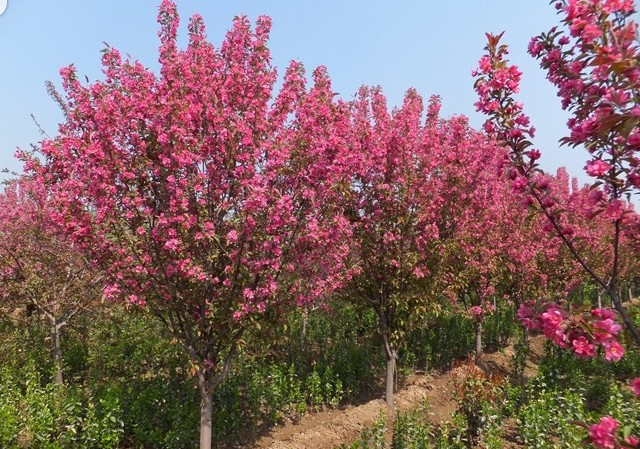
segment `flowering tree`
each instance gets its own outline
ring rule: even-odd
[[[451,192],[456,192],[456,199],[448,205],[447,215],[451,217],[455,231],[446,241],[441,242],[439,286],[449,300],[473,321],[476,336],[475,355],[478,363],[482,352],[482,326],[485,318],[495,310],[498,298],[498,285],[500,281],[504,264],[503,255],[503,232],[506,220],[516,221],[526,214],[511,211],[507,203],[512,202],[507,190],[508,184],[497,174],[502,170],[502,160],[506,155],[499,149],[491,147],[485,159],[468,152],[461,157],[458,175],[449,179]]]
[[[505,269],[515,262],[513,258],[520,259],[519,255],[525,252],[527,259],[532,256],[530,246],[522,245],[518,238],[527,239],[522,234],[530,230],[524,225],[527,212],[519,210],[513,211],[511,206],[512,200],[507,188],[508,184],[493,171],[487,169],[479,175],[487,177],[469,198],[465,200],[464,207],[457,216],[456,235],[444,246],[441,281],[446,297],[473,321],[475,333],[475,361],[479,362],[483,351],[482,338],[483,322],[496,308],[498,299],[502,300],[501,292],[506,292],[504,299],[508,299],[515,294],[508,279],[513,273]],[[522,284],[512,286],[521,290]],[[511,249],[515,254],[510,254]]]
[[[465,313],[473,319],[476,333],[476,361],[482,352],[482,322],[495,308],[499,300],[519,304],[535,296],[556,300],[565,297],[587,279],[577,263],[566,249],[555,239],[548,238],[548,220],[521,208],[513,208],[514,194],[507,181],[496,176],[496,171],[485,170],[476,179],[477,185],[472,196],[466,199],[458,215],[455,238],[450,241],[444,254],[444,270],[445,291],[454,303],[463,307]],[[572,190],[566,170],[560,169],[556,175],[548,178],[553,196],[564,209],[577,238],[592,242],[597,238],[602,242],[602,228],[594,228],[594,221],[585,219],[580,213],[576,214],[574,204],[580,203],[586,191],[574,185]],[[596,251],[597,257],[590,252],[587,257],[600,270],[607,254]],[[595,247],[607,249],[606,244]]]
[[[495,182],[496,177],[481,175],[496,169],[500,149],[480,134],[472,131],[462,116],[443,121],[438,117],[440,104],[438,98],[432,98],[424,123],[422,98],[412,89],[406,95],[402,106],[390,113],[380,89],[362,88],[354,105],[354,146],[358,151],[359,159],[350,197],[354,230],[353,257],[359,271],[353,280],[347,296],[368,304],[377,315],[386,358],[386,402],[393,407],[394,377],[399,345],[405,332],[423,315],[428,304],[438,298],[444,247],[456,235],[458,223],[465,212],[465,206],[486,179]]]
[[[557,2],[558,8],[567,14],[564,21],[570,29],[570,37],[555,29],[531,41],[530,52],[537,57],[542,57],[542,65],[548,69],[550,80],[560,87],[559,94],[563,99],[563,106],[574,112],[574,117],[568,122],[572,135],[563,141],[575,145],[584,144],[592,155],[585,168],[588,174],[597,179],[593,193],[590,208],[583,211],[590,215],[603,214],[610,220],[615,231],[613,244],[614,260],[608,277],[598,275],[581,254],[557,204],[548,191],[549,183],[537,164],[540,154],[527,139],[533,137],[535,131],[519,104],[512,97],[518,90],[521,72],[504,59],[508,49],[499,43],[501,36],[489,36],[488,54],[481,59],[479,69],[474,73],[478,77],[476,88],[480,96],[477,108],[493,118],[485,124],[485,129],[506,143],[511,150],[512,174],[514,188],[530,194],[530,204],[535,204],[547,217],[551,225],[581,265],[607,293],[636,341],[640,344],[640,335],[624,310],[618,294],[617,283],[620,269],[618,253],[623,229],[631,213],[629,204],[623,201],[623,195],[637,190],[638,146],[634,143],[639,120],[634,114],[638,113],[637,68],[638,50],[633,44],[636,24],[628,19],[633,11],[632,2],[603,2],[595,1]],[[571,37],[576,42],[566,50],[562,48],[571,43]]]
[[[335,206],[345,189],[345,175],[352,164],[346,145],[350,119],[348,106],[335,101],[328,77],[322,68],[315,70],[313,87],[306,88],[302,65],[294,62],[288,67],[280,93],[274,95],[275,74],[266,45],[271,20],[260,17],[254,32],[246,18],[237,18],[219,50],[206,40],[203,20],[197,15],[190,20],[188,47],[179,51],[176,41],[178,22],[176,6],[169,0],[163,0],[159,9],[160,71],[158,76],[135,61],[123,61],[116,49],[106,49],[102,59],[105,81],[82,85],[73,66],[61,70],[66,98],[58,97],[67,116],[56,138],[42,143],[42,164],[26,155],[28,168],[50,187],[60,220],[69,234],[107,273],[105,296],[144,307],[163,322],[188,353],[197,377],[201,400],[200,449],[212,447],[212,390],[228,375],[231,361],[244,331],[269,309],[276,311],[292,303],[304,304],[320,299],[341,283],[350,225]]]
[[[74,244],[65,236],[57,222],[53,219],[54,211],[48,203],[46,191],[42,185],[25,178],[12,181],[0,195],[0,296],[5,304],[30,307],[42,314],[49,323],[55,370],[55,382],[63,384],[63,355],[61,345],[62,330],[72,319],[100,297],[98,284],[101,278]]]
[[[637,43],[637,25],[631,18],[635,11],[633,0],[563,0],[554,2],[568,31],[555,28],[531,40],[529,51],[547,71],[549,80],[556,86],[564,108],[573,113],[568,123],[570,135],[561,142],[574,146],[584,145],[590,155],[585,167],[587,174],[595,179],[588,207],[583,209],[586,216],[604,215],[613,230],[611,264],[606,275],[599,274],[584,256],[577,243],[562,211],[549,193],[546,178],[536,162],[540,155],[528,139],[533,137],[534,131],[520,104],[512,98],[517,93],[521,72],[506,61],[507,48],[499,43],[501,36],[488,35],[487,54],[480,61],[475,85],[480,97],[477,108],[491,117],[485,126],[486,130],[501,139],[511,150],[512,176],[514,187],[530,196],[529,203],[536,206],[548,219],[551,227],[563,241],[583,268],[607,294],[636,343],[640,345],[640,335],[623,307],[618,288],[620,276],[621,240],[637,226],[630,204],[624,200],[640,189],[640,167],[638,153],[640,146],[640,65],[640,49]],[[621,348],[615,339],[620,329],[613,321],[615,314],[599,309],[574,317],[563,316],[563,312],[552,305],[532,325],[542,326],[548,336],[561,345],[569,345],[580,356],[594,356],[596,345],[604,345],[606,358],[614,360],[621,356]],[[598,447],[635,447],[638,441],[619,443],[613,434],[615,427],[605,420],[591,434],[592,442]],[[527,316],[526,309],[520,315]]]

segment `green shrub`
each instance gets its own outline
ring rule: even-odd
[[[541,393],[520,408],[517,415],[519,434],[526,448],[543,449],[578,448],[582,440],[586,435],[583,428],[576,425],[574,421],[586,419],[585,402],[582,394],[577,391],[552,389]]]
[[[363,430],[361,433],[360,439],[347,446],[346,444],[342,444],[338,449],[387,449],[386,438],[387,431],[386,424],[386,416],[382,410],[373,425]]]
[[[117,395],[108,395],[98,398],[89,396],[86,403],[78,390],[71,387],[59,386],[51,383],[43,384],[40,376],[32,364],[12,374],[6,366],[0,373],[0,444],[3,449],[14,449],[27,447],[35,449],[61,449],[71,448],[110,449],[119,447],[124,431],[121,409]]]
[[[394,421],[393,428],[393,435],[391,449],[429,449],[433,448],[431,442],[433,439],[433,427],[424,417],[418,409],[409,413],[399,414]]]

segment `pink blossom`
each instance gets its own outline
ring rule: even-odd
[[[537,37],[533,37],[530,41],[528,45],[528,51],[532,56],[537,57],[542,52],[543,48],[543,44],[539,41]]]
[[[547,328],[543,328],[543,331],[546,337],[551,339],[558,347],[563,348],[568,348],[570,342],[568,337],[564,329],[560,328],[553,329]]]
[[[589,23],[584,26],[581,31],[581,37],[585,43],[590,43],[594,41],[602,35],[601,31],[596,24]]]
[[[639,447],[640,445],[640,441],[639,439],[635,437],[630,435],[624,439],[625,443],[632,447]]]
[[[595,352],[595,346],[587,340],[584,336],[580,336],[572,341],[572,346],[575,353],[580,357],[586,358],[590,358],[594,356]]]
[[[552,208],[556,203],[555,199],[550,196],[546,196],[542,198],[541,202],[542,206],[548,209],[548,208]]]
[[[226,237],[229,243],[233,243],[237,241],[239,236],[238,232],[234,229],[232,229],[227,233]]]
[[[530,317],[534,314],[532,310],[527,304],[523,303],[521,303],[518,308],[517,313],[517,317],[521,320],[525,318]]]
[[[600,177],[605,175],[612,169],[611,165],[601,160],[592,160],[587,162],[587,164],[585,167],[588,175],[595,177]]]
[[[612,220],[617,220],[621,218],[626,209],[626,204],[622,201],[618,199],[615,199],[610,201],[607,205],[605,209],[605,213],[606,217]]]
[[[425,272],[419,266],[415,266],[413,270],[413,274],[419,279],[423,278],[425,276]]]
[[[603,449],[615,449],[616,445],[616,433],[618,426],[618,422],[613,418],[609,416],[605,416],[596,424],[594,424],[589,427],[589,437],[596,448]]]
[[[542,313],[541,317],[544,326],[554,329],[558,328],[562,323],[564,319],[562,312],[558,307],[552,306],[546,312]]]
[[[614,341],[608,341],[602,344],[605,350],[605,359],[608,361],[616,361],[620,360],[623,356],[625,351],[623,346],[617,341],[613,340]]]
[[[589,192],[587,201],[590,206],[593,206],[601,202],[604,198],[604,194],[602,190],[598,189],[593,189]]]
[[[167,241],[164,245],[165,249],[171,250],[174,251],[178,249],[180,244],[180,240],[175,238]]]
[[[475,318],[479,318],[483,316],[485,312],[484,311],[482,307],[477,305],[469,308],[468,311],[469,315],[470,315]]]
[[[640,134],[639,132],[635,132],[631,134],[630,134],[628,138],[627,139],[627,144],[635,148],[639,148],[640,150]]]
[[[634,0],[605,0],[603,4],[603,9],[607,14],[611,14],[619,12],[626,13],[634,11]]]
[[[638,378],[635,378],[630,381],[630,385],[634,393],[638,396],[640,396],[640,377],[636,377]]]
[[[594,328],[595,332],[596,340],[601,342],[616,337],[623,327],[610,318],[606,318],[598,321],[594,324]]]
[[[522,191],[527,187],[528,183],[527,179],[523,177],[519,176],[512,181],[512,187],[514,191]]]
[[[599,318],[603,320],[615,320],[616,318],[616,313],[613,309],[609,308],[601,308],[597,309],[593,309],[590,314],[595,317]]]

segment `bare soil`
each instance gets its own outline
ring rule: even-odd
[[[451,420],[457,405],[453,398],[453,379],[455,368],[445,372],[435,373],[415,373],[408,376],[402,387],[396,394],[396,406],[393,412],[389,413],[385,402],[381,399],[373,400],[358,406],[347,406],[331,410],[308,414],[295,423],[287,422],[282,426],[274,428],[254,442],[250,447],[254,449],[330,449],[344,443],[348,445],[359,438],[362,431],[373,424],[383,410],[389,415],[399,412],[411,411],[424,404],[428,404],[428,418],[435,424],[441,424]],[[512,345],[499,351],[483,354],[479,364],[481,368],[493,374],[508,374],[515,351]],[[537,371],[537,365],[544,352],[544,342],[542,338],[533,338],[530,342],[530,356],[525,368],[525,377],[532,377]]]

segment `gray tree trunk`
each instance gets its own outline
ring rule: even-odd
[[[199,374],[199,387],[201,399],[200,414],[200,440],[199,449],[212,449],[213,435],[212,423],[213,419],[213,393],[210,383],[203,374]]]
[[[482,340],[482,336],[483,330],[481,321],[477,321],[475,325],[475,363],[478,364],[483,353]]]
[[[395,379],[397,356],[397,352],[394,348],[389,352],[385,351],[387,361],[386,368],[386,385],[385,396],[387,407],[394,408],[394,395]]]
[[[303,349],[305,349],[306,343],[307,326],[308,320],[308,312],[305,308],[302,312],[302,321],[301,338],[301,342]]]
[[[53,349],[55,372],[55,383],[58,385],[63,385],[63,361],[61,345],[61,332],[62,326],[54,319],[52,327],[52,335]]]
[[[600,310],[602,307],[602,294],[599,290],[598,292],[597,299],[597,305]]]

